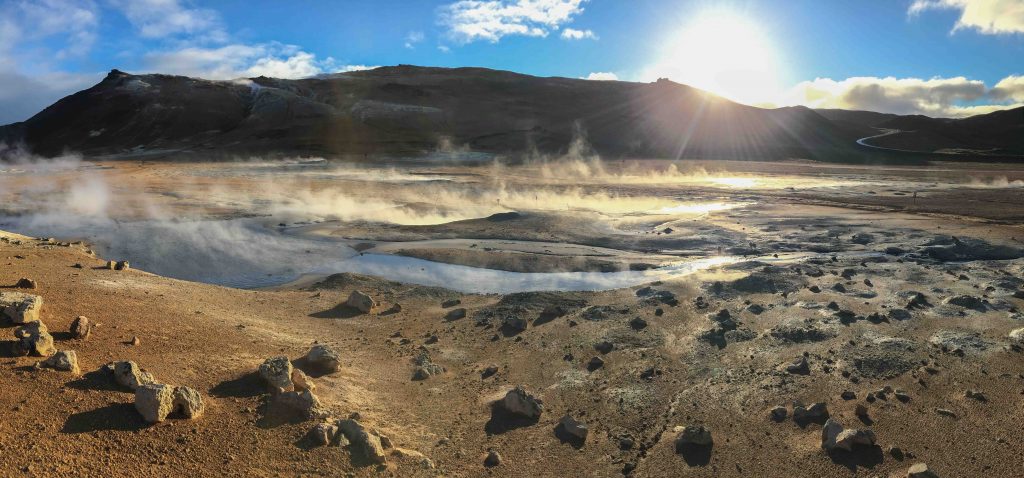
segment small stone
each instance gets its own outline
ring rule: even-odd
[[[907,478],[938,478],[937,474],[931,470],[929,468],[926,464],[922,463],[918,463],[911,466],[907,471]]]
[[[497,365],[490,365],[484,369],[481,373],[481,378],[484,379],[488,378],[496,374],[499,369]]]
[[[63,350],[57,352],[52,356],[41,362],[41,366],[61,371],[65,371],[70,372],[74,375],[80,375],[80,370],[77,358],[76,352],[72,350]]]
[[[818,402],[806,407],[802,405],[795,405],[793,408],[793,419],[798,422],[809,421],[816,421],[826,419],[830,416],[826,406],[823,402]]]
[[[636,330],[641,330],[647,327],[648,323],[643,319],[639,317],[636,317],[629,322],[630,327]]]
[[[130,268],[130,264],[128,261],[124,260],[116,263],[114,267],[115,270],[123,271],[131,269]]]
[[[148,423],[155,423],[162,422],[173,410],[174,394],[173,387],[162,384],[147,384],[136,388],[134,403],[136,409]]]
[[[862,404],[857,404],[855,408],[855,414],[859,417],[865,418],[868,417],[868,410],[866,406]]]
[[[594,345],[595,350],[602,354],[606,354],[611,352],[614,348],[614,344],[608,341],[603,341],[595,344]]]
[[[587,365],[587,370],[591,372],[595,371],[603,367],[605,363],[605,361],[599,357],[595,356],[596,357],[591,358]]]
[[[279,404],[301,413],[308,418],[322,418],[326,417],[326,412],[322,407],[318,397],[309,390],[301,391],[287,391],[276,394],[274,400]]]
[[[492,468],[500,465],[502,461],[502,457],[497,451],[493,450],[489,450],[487,455],[483,463],[485,467]]]
[[[307,436],[316,446],[325,446],[334,442],[339,430],[337,426],[326,422],[321,422],[312,427],[307,434]]]
[[[896,460],[901,461],[905,458],[905,455],[901,448],[893,446],[888,449],[889,454]]]
[[[133,336],[131,340],[130,341],[130,345],[134,346],[138,346],[141,345],[141,339],[137,336]]]
[[[935,411],[937,414],[953,418],[956,418],[957,416],[954,412],[948,409],[940,408],[935,408]]]
[[[852,400],[856,399],[856,393],[852,391],[846,391],[842,392],[841,397],[844,400]]]
[[[982,392],[977,390],[970,389],[965,392],[965,396],[968,398],[973,399],[980,402],[987,402],[988,400],[986,395]]]
[[[466,317],[467,313],[467,308],[458,308],[450,311],[445,315],[444,320],[447,321],[453,321],[461,319]]]
[[[450,308],[461,304],[461,300],[459,299],[450,299],[443,302],[442,301],[441,307],[444,308]]]
[[[526,319],[516,316],[509,316],[502,319],[502,328],[512,333],[519,333],[525,331],[528,327],[528,323]]]
[[[585,442],[589,432],[588,428],[585,424],[581,423],[574,419],[569,415],[565,415],[560,419],[559,424],[563,431],[574,439],[580,442]]]
[[[505,396],[499,403],[500,407],[508,413],[521,416],[532,419],[538,419],[544,410],[543,401],[530,394],[521,386],[517,386],[508,392]]]
[[[806,357],[801,356],[785,367],[786,372],[792,374],[808,375],[810,371],[809,365]]]
[[[346,301],[347,306],[363,313],[370,313],[378,306],[377,302],[367,294],[360,291],[352,291]]]
[[[784,421],[788,416],[788,411],[786,407],[782,406],[776,406],[770,410],[770,415],[773,421],[779,422]]]
[[[85,316],[78,316],[71,324],[70,332],[74,338],[82,340],[87,339],[90,335],[95,325]]]
[[[27,278],[22,278],[18,280],[15,286],[16,288],[33,289],[37,289],[37,284],[35,280]]]

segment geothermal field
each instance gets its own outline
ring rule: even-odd
[[[796,161],[607,160],[578,147],[568,153],[512,158],[468,152],[189,161],[88,159],[72,154],[45,159],[23,153],[0,169],[0,293],[10,319],[38,314],[44,332],[18,330],[0,367],[0,463],[5,473],[44,476],[154,475],[315,476],[903,476],[919,462],[942,476],[1017,476],[1022,462],[1024,308],[1024,168],[1014,164],[944,161],[882,166]]]

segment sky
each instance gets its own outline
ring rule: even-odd
[[[1024,104],[1024,0],[476,0],[217,0],[0,0],[0,125],[26,119],[60,98],[94,84],[113,68],[135,73],[168,73],[223,80],[262,75],[289,78],[399,64],[452,67],[479,66],[542,76],[648,82],[663,77],[708,90],[739,102],[765,107],[800,105],[960,118]]]

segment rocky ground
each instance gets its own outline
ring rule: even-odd
[[[988,193],[984,189],[956,211],[922,213],[902,208],[903,195],[879,206],[844,199],[843,194],[785,198],[785,192],[732,195],[755,204],[669,225],[643,224],[651,233],[602,237],[584,227],[562,228],[547,213],[435,226],[352,227],[347,241],[387,240],[382,230],[421,240],[475,237],[482,241],[538,239],[575,242],[592,251],[607,246],[628,251],[598,258],[618,265],[664,261],[692,249],[736,255],[738,263],[683,279],[603,292],[542,292],[478,296],[343,273],[279,290],[240,290],[165,278],[95,257],[84,245],[3,233],[0,243],[0,300],[27,306],[4,309],[0,398],[0,474],[36,476],[340,476],[625,476],[1016,476],[1022,463],[1024,404],[1024,286],[1020,228],[1005,211],[999,220],[977,218]],[[438,243],[405,249],[406,254],[515,270],[544,271],[544,253],[505,243],[502,255],[529,254],[529,261],[484,255],[468,244]],[[19,323],[38,318],[46,333]],[[602,265],[585,261],[569,267],[590,270]],[[67,365],[71,350],[78,368]]]

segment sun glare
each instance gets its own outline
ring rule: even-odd
[[[667,77],[675,81],[697,87],[739,102],[750,104],[770,103],[780,92],[780,62],[772,42],[759,26],[751,19],[731,10],[715,10],[704,12],[667,39],[654,66],[649,71],[650,76]]]

